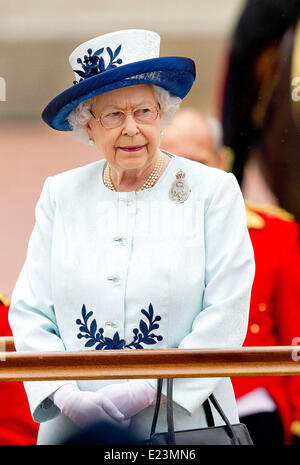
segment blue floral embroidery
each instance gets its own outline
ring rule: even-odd
[[[85,305],[82,308],[82,315],[83,321],[77,318],[76,323],[79,327],[80,331],[77,336],[80,339],[85,338],[87,341],[84,347],[90,347],[95,346],[96,351],[97,350],[126,349],[124,348],[133,349],[142,349],[144,348],[142,344],[150,345],[155,344],[163,339],[161,335],[156,335],[153,331],[159,328],[159,324],[155,323],[161,320],[160,316],[154,317],[153,307],[150,303],[148,312],[142,308],[141,313],[146,316],[148,323],[141,319],[139,324],[139,328],[133,328],[133,340],[127,345],[125,340],[120,338],[119,334],[117,331],[112,338],[102,336],[105,330],[102,328],[97,329],[97,323],[94,318],[89,324],[88,321],[94,313],[91,311],[87,313]]]
[[[106,47],[106,51],[109,53],[110,60],[109,64],[105,67],[104,58],[101,56],[104,50],[104,48],[99,49],[93,53],[91,47],[87,51],[88,55],[84,55],[84,59],[78,58],[77,61],[80,65],[81,63],[82,70],[74,70],[81,78],[78,82],[79,82],[90,77],[92,77],[102,72],[115,68],[122,63],[122,58],[117,58],[121,50],[121,46],[120,44],[114,52],[110,47]],[[77,85],[77,80],[72,82]]]

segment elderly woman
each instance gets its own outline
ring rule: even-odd
[[[43,120],[56,130],[72,130],[81,141],[94,144],[101,154],[100,161],[46,179],[36,210],[36,223],[30,239],[26,261],[14,289],[10,310],[10,321],[17,351],[55,351],[125,349],[208,348],[241,346],[246,333],[250,295],[254,272],[253,252],[247,230],[243,198],[234,175],[159,150],[162,129],[192,85],[195,77],[194,62],[188,58],[159,56],[159,36],[151,31],[125,30],[97,37],[77,47],[69,58],[77,80],[72,87],[57,96],[43,111]],[[154,380],[115,380],[26,382],[25,386],[33,417],[40,425],[38,444],[55,444],[93,422],[103,420],[129,428],[139,441],[149,438],[158,382]],[[188,429],[206,425],[201,403],[213,392],[231,421],[239,422],[231,383],[228,378],[174,379],[174,420],[176,429]],[[166,431],[165,408],[163,403],[156,431]],[[223,423],[216,415],[216,424]]]

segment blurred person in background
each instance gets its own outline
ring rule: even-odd
[[[6,382],[0,381],[0,445],[35,445],[37,438],[39,425],[33,421],[30,411],[26,394],[22,382]],[[0,294],[0,337],[6,337],[12,335],[8,321],[9,301],[3,294]],[[1,354],[0,356],[0,364],[1,362]]]
[[[249,166],[259,171],[278,205],[294,215],[296,222],[300,223],[300,140],[299,136],[300,124],[300,0],[246,0],[233,30],[232,36],[228,42],[228,49],[224,55],[224,70],[221,74],[219,90],[216,100],[224,135],[223,144],[234,152],[232,171],[245,193],[245,175]],[[250,196],[250,186],[248,181],[248,192]]]
[[[233,347],[242,345],[246,333],[254,268],[253,251],[247,228],[243,197],[234,175],[165,152],[160,149],[161,132],[191,88],[195,78],[195,65],[191,59],[182,57],[159,57],[160,36],[152,31],[124,30],[99,36],[80,45],[71,54],[70,63],[77,80],[48,104],[41,116],[53,130],[72,131],[81,142],[96,145],[100,161],[47,178],[36,209],[36,223],[29,242],[26,260],[12,294],[9,317],[17,350],[34,352],[53,351]],[[103,421],[129,429],[137,441],[149,440],[158,380],[138,380],[38,381],[24,383],[33,417],[40,424],[38,444],[61,444],[64,438],[93,423]],[[174,379],[174,428],[184,430],[207,425],[202,404],[213,392],[232,423],[238,420],[237,408],[230,378]],[[166,407],[163,403],[158,420],[157,432],[166,432]],[[215,424],[222,422],[216,413]]]
[[[293,339],[299,337],[300,331],[300,246],[299,226],[289,213],[277,207],[248,203],[246,198],[247,223],[254,250],[256,271],[252,290],[248,330],[244,346],[263,346],[292,345]],[[232,380],[237,400],[241,422],[246,424],[254,443],[259,445],[300,444],[300,376],[286,377],[269,376],[267,377],[233,377]],[[230,170],[232,163],[231,154],[222,146],[222,126],[216,118],[205,115],[193,108],[186,108],[179,111],[164,131],[161,147],[177,155],[220,169]]]

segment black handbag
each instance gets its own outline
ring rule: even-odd
[[[224,412],[212,393],[203,404],[204,410],[208,427],[196,429],[179,431],[174,432],[173,409],[173,402],[172,398],[173,392],[173,379],[167,379],[167,419],[168,431],[163,433],[155,433],[160,406],[161,394],[163,379],[158,379],[157,394],[155,409],[150,436],[149,445],[253,445],[251,438],[246,426],[240,423],[231,425]],[[210,404],[210,402],[219,413],[225,424],[220,426],[215,426],[214,420]]]

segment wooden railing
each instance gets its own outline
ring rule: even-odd
[[[33,353],[27,352],[14,352],[13,338],[0,338],[0,381],[76,380],[101,379],[149,378],[222,377],[249,376],[277,376],[300,375],[300,347],[294,346],[255,347],[204,349],[118,350],[97,351],[93,350]]]
[[[14,352],[15,350],[14,339],[11,335],[11,337],[0,337],[0,352]]]

